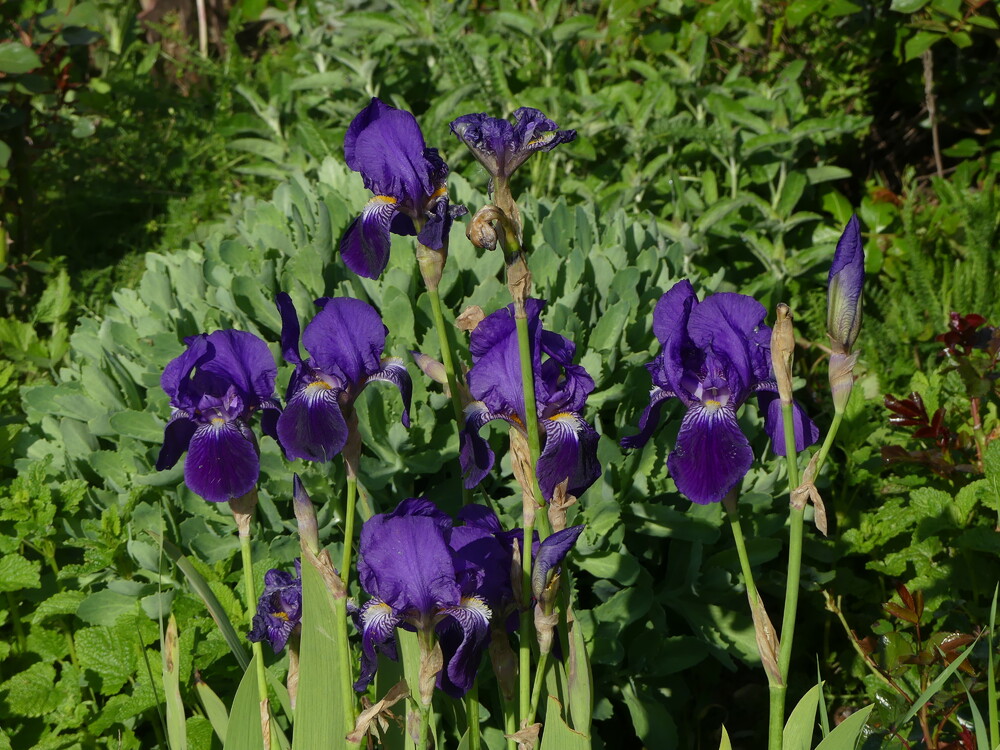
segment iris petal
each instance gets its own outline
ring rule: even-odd
[[[376,195],[365,206],[361,214],[348,228],[341,241],[340,252],[347,267],[360,276],[375,279],[379,277],[388,263],[390,248],[390,225],[398,210],[395,199],[390,196]]]
[[[533,553],[532,578],[532,589],[536,600],[540,599],[543,592],[549,581],[549,572],[559,566],[584,529],[584,525],[578,525],[555,532],[542,541],[538,548],[537,552]]]
[[[307,386],[291,397],[277,422],[279,440],[289,461],[298,458],[322,462],[328,461],[341,452],[348,438],[348,429],[339,401],[340,389],[331,388],[323,382],[315,382]]]
[[[663,389],[658,386],[654,386],[650,393],[650,399],[641,416],[639,422],[640,432],[636,435],[622,438],[620,442],[621,446],[627,449],[642,448],[648,441],[659,424],[661,411],[663,404],[667,399],[676,396],[671,392]]]
[[[737,422],[734,409],[728,406],[713,408],[693,404],[688,410],[682,422],[675,447],[668,457],[668,469],[680,492],[696,503],[705,504],[721,501],[728,492],[739,483],[752,465],[753,453]]]
[[[490,471],[494,462],[494,454],[488,442],[479,434],[479,430],[490,421],[502,418],[491,412],[483,402],[477,400],[465,407],[465,426],[460,435],[460,464],[466,488],[470,489],[478,485]]]
[[[551,499],[557,485],[568,479],[568,492],[578,497],[599,478],[601,471],[596,454],[597,443],[599,438],[595,430],[576,413],[566,412],[541,420],[546,434],[544,447],[537,463],[537,477],[542,494],[547,501]]]
[[[758,393],[759,409],[765,413],[765,429],[771,439],[773,451],[779,456],[786,456],[782,411],[780,401],[776,393],[764,391]],[[819,429],[800,405],[793,401],[793,420],[796,450],[800,452],[817,442],[819,435]]]
[[[339,296],[338,298],[322,298],[316,302],[322,308],[306,327],[302,337],[303,344],[312,357],[315,368],[323,372],[341,378],[345,388],[353,387],[356,392],[368,376],[382,369],[381,357],[385,346],[386,329],[376,310],[364,301]]]
[[[389,652],[388,646],[394,639],[395,629],[401,620],[393,611],[391,607],[374,597],[363,605],[357,617],[362,637],[362,647],[361,666],[358,680],[354,684],[354,690],[364,693],[376,673],[378,651]]]
[[[224,421],[220,419],[198,426],[191,438],[185,463],[185,482],[193,492],[212,502],[223,502],[243,496],[253,489],[259,476],[259,460],[257,450],[249,429],[235,421]]]
[[[382,369],[368,376],[367,381],[383,381],[395,385],[399,390],[403,401],[404,409],[401,418],[401,422],[405,427],[410,427],[410,418],[409,414],[412,391],[412,382],[403,360],[399,358],[392,357],[382,359]]]
[[[489,623],[493,612],[480,597],[464,597],[459,606],[446,607],[442,612],[450,616],[439,625],[437,631],[445,665],[438,675],[437,686],[450,696],[460,698],[469,690],[475,680],[486,644],[489,639]]]
[[[198,424],[192,420],[187,412],[177,411],[171,417],[165,428],[164,441],[156,463],[156,470],[162,471],[173,467],[187,448]]]

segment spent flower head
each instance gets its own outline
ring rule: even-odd
[[[559,144],[575,140],[576,130],[559,130],[558,125],[536,109],[524,106],[514,111],[514,123],[482,113],[464,115],[452,121],[450,126],[453,133],[469,147],[475,157],[486,169],[495,181],[505,183],[515,171],[536,151],[549,151]]]

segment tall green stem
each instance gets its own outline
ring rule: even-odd
[[[442,361],[446,376],[457,426],[460,431],[464,421],[464,413],[456,375],[455,358],[444,319],[441,300],[437,286],[427,285],[427,291],[430,299],[435,327],[438,335]]]
[[[248,616],[248,620],[252,625],[252,620],[257,608],[257,594],[253,571],[251,544],[249,532],[249,521],[247,521],[245,533],[241,524],[239,536],[240,542]],[[252,642],[251,647],[256,667],[256,673],[258,692],[261,702],[261,710],[262,732],[270,725],[267,716],[268,691],[261,642]],[[276,746],[276,740],[272,732],[270,737],[264,736],[264,748]]]
[[[467,717],[468,745],[469,750],[480,750],[481,746],[480,713],[479,709],[478,684],[478,679],[476,679],[465,696],[466,712]]]
[[[345,511],[344,544],[340,573],[345,589],[349,591],[349,581],[352,559],[355,518],[356,513],[357,481],[356,477],[348,476],[347,481],[347,494]]]
[[[532,688],[529,711],[527,717],[527,725],[531,725],[534,721],[538,705],[540,699],[541,689],[544,682],[549,653],[544,651],[539,654],[534,683]]]
[[[819,452],[816,469],[817,477],[827,457],[843,419],[843,411],[835,412],[833,420]]]

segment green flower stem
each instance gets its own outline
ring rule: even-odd
[[[241,527],[239,535],[241,550],[248,617],[248,621],[252,626],[252,620],[257,608],[257,595],[254,577],[250,535],[249,534],[249,522],[246,534]],[[258,690],[262,706],[262,730],[265,723],[264,713],[267,709],[268,690],[261,642],[251,642],[251,648],[256,666],[256,674]],[[277,747],[277,741],[272,730],[271,737],[265,737],[264,748]]]
[[[458,385],[455,363],[455,356],[451,345],[442,310],[441,300],[437,286],[428,284],[427,291],[430,299],[435,327],[438,335],[442,361],[446,376],[457,426],[460,431],[464,421],[464,412]]]
[[[480,750],[481,746],[481,740],[480,717],[478,691],[478,679],[476,679],[467,693],[465,697],[468,737],[468,746],[469,750]]]
[[[835,412],[833,420],[819,452],[819,456],[817,460],[816,475],[818,476],[820,470],[824,464],[844,416],[842,411]]]
[[[18,646],[17,651],[23,654],[27,649],[27,645],[25,633],[22,625],[18,603],[12,592],[6,592],[6,596],[9,610],[11,614],[11,620]]]
[[[345,590],[349,590],[349,582],[352,559],[357,492],[357,477],[347,476],[347,492],[345,516],[344,544],[340,574],[344,584]]]
[[[498,684],[498,688],[500,695],[503,709],[504,719],[504,734],[508,736],[507,743],[507,750],[517,750],[517,745],[516,740],[510,738],[517,730],[517,716],[516,708],[513,704],[513,700],[508,700],[503,691]]]
[[[427,742],[430,719],[431,706],[427,705],[421,705],[420,710],[420,724],[419,728],[418,741],[416,746],[418,750],[425,750],[427,746]]]
[[[544,683],[549,653],[543,650],[539,655],[534,682],[532,690],[529,709],[526,724],[530,725],[534,723],[543,683]]]
[[[533,528],[533,524],[530,519],[525,519],[522,546],[522,610],[520,616],[519,639],[519,666],[518,670],[519,684],[519,707],[518,716],[525,719],[530,709],[531,648],[530,643],[533,633],[533,625],[531,607],[531,571]]]
[[[723,502],[732,531],[748,596],[752,606],[758,606],[759,596],[754,579],[736,502]],[[783,731],[783,721],[786,691],[786,687],[774,683],[772,675],[766,670],[769,682],[769,739],[768,750],[780,750],[782,745]]]

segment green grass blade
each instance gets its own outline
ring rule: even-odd
[[[719,750],[732,750],[732,745],[727,731],[723,725],[721,740]]]
[[[988,703],[989,729],[989,747],[995,749],[1000,747],[1000,696],[998,696],[995,668],[996,646],[994,635],[996,621],[998,598],[1000,591],[1000,584],[995,589],[991,607],[988,634]]]
[[[875,705],[870,705],[854,713],[846,719],[838,726],[817,746],[816,750],[855,750],[868,718]]]
[[[976,748],[989,748],[994,746],[989,744],[989,739],[987,733],[986,726],[981,713],[965,683],[959,678],[966,693],[968,701],[973,718],[973,725],[975,732]]]
[[[337,654],[335,611],[333,601],[320,572],[304,558],[302,566],[302,607],[299,686],[295,713],[296,717],[292,745],[293,750],[313,750],[317,748],[343,748],[348,746],[344,738],[353,728],[344,714]]]
[[[223,744],[225,744],[229,719],[229,715],[225,705],[211,687],[201,679],[197,679],[195,683],[195,690],[205,711],[206,716],[211,724],[216,735]]]
[[[896,726],[900,727],[908,723],[918,712],[936,693],[940,691],[949,678],[957,671],[966,660],[979,639],[966,647],[963,653],[944,669],[930,684],[916,700],[903,718],[898,721]]]
[[[261,723],[260,701],[256,675],[256,663],[251,661],[244,673],[234,699],[228,723],[224,750],[255,750],[263,747],[263,739]]]
[[[180,691],[179,675],[180,659],[176,618],[170,613],[163,646],[163,679],[168,743],[171,750],[187,750],[186,722],[183,701]]]
[[[820,700],[819,706],[820,714],[820,725],[823,738],[827,737],[830,733],[829,718],[829,708],[826,701],[824,692],[822,687],[823,683],[818,656],[817,657],[817,682],[820,686],[820,690],[819,694]]]
[[[224,609],[203,577],[191,563],[180,549],[169,540],[151,531],[146,531],[163,544],[163,549],[184,574],[192,588],[202,599],[242,669],[246,670],[250,662],[241,637],[237,633]]]
[[[815,730],[817,709],[819,702],[822,683],[819,683],[809,690],[794,708],[784,728],[782,746],[784,750],[810,750],[812,746],[812,738]]]

